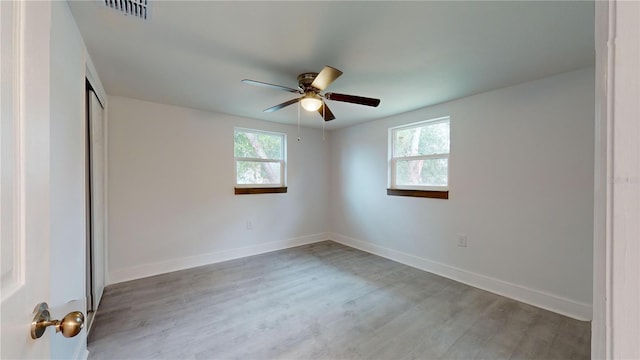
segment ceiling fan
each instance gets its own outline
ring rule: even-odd
[[[248,84],[272,88],[303,95],[302,97],[296,98],[271,107],[264,110],[264,112],[273,112],[295,103],[299,102],[306,111],[318,111],[325,121],[335,120],[335,117],[323,99],[345,102],[375,107],[379,105],[380,99],[369,98],[365,97],[343,94],[327,92],[323,94],[321,92],[325,90],[332,82],[342,75],[342,71],[329,66],[325,66],[320,73],[302,73],[297,77],[298,85],[297,89],[243,78],[242,82]]]

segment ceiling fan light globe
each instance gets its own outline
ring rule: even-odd
[[[320,99],[313,97],[306,97],[300,100],[301,104],[304,109],[311,112],[316,111],[322,106],[322,102]]]

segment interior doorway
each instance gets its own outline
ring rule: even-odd
[[[87,242],[86,267],[87,328],[90,331],[94,315],[100,301],[105,284],[105,170],[104,113],[104,107],[88,79],[86,85],[86,127],[87,131],[86,138],[86,195],[87,203],[86,210],[87,214],[86,235]]]

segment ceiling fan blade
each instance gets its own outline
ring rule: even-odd
[[[342,71],[329,66],[325,66],[321,71],[315,78],[311,85],[313,87],[322,91],[330,85],[334,81],[340,76],[342,75]]]
[[[323,116],[325,121],[330,121],[335,119],[335,117],[331,110],[329,108],[325,101],[324,103],[323,101],[323,106],[322,106],[317,110],[320,115]],[[324,112],[323,114],[323,110],[324,108]]]
[[[327,93],[323,95],[326,99],[357,104],[376,107],[380,104],[380,99],[369,98],[365,97],[351,95],[335,93]]]
[[[301,98],[297,98],[282,103],[269,108],[264,110],[264,112],[273,112],[281,109],[287,106],[297,103],[300,99]]]
[[[244,79],[240,81],[246,84],[255,85],[259,86],[272,88],[286,91],[294,93],[300,93],[300,89],[295,89],[279,85],[272,84],[253,80],[248,79]]]

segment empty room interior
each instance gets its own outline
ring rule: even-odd
[[[64,287],[70,296],[52,296],[48,306],[62,318],[62,304],[74,304],[87,315],[79,337],[65,338],[48,329],[50,354],[74,354],[75,358],[115,359],[591,359],[594,304],[594,224],[597,145],[595,1],[262,2],[107,0],[28,3],[24,11],[40,6],[48,12],[48,53],[51,120],[51,183],[60,182],[63,191],[51,190],[51,259],[50,270],[51,289]],[[78,221],[71,226],[64,218],[72,212]]]

